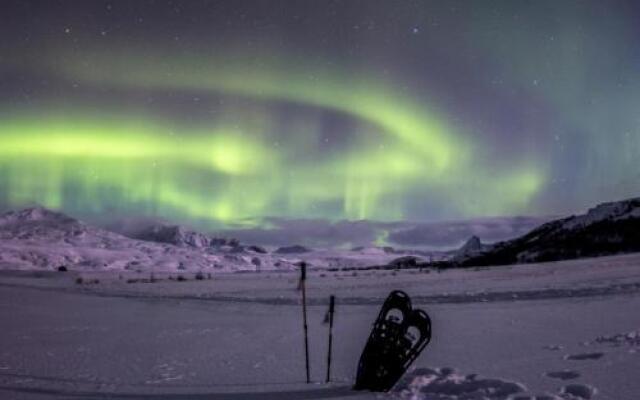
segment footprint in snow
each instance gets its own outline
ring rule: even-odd
[[[578,384],[571,384],[561,388],[560,393],[560,398],[568,400],[590,400],[598,391],[593,387],[588,385]]]
[[[597,337],[593,342],[599,344],[607,344],[613,347],[618,347],[623,345],[634,346],[640,346],[640,330],[629,332],[623,333],[619,333],[611,335],[605,335]]]
[[[555,379],[566,380],[576,379],[576,378],[580,377],[580,373],[576,371],[566,370],[562,370],[564,371],[552,371],[545,373],[545,376]]]
[[[598,391],[593,387],[588,385],[578,384],[571,384],[561,388],[557,394],[550,394],[550,393],[534,395],[518,395],[510,397],[509,400],[591,400]]]
[[[578,354],[568,355],[565,356],[565,360],[580,360],[578,361],[587,360],[594,360],[602,358],[605,354],[600,352],[596,352],[594,353],[582,353]]]
[[[433,399],[444,400],[478,399],[489,400],[504,400],[527,390],[521,383],[495,378],[486,378],[473,374],[465,375],[452,368],[420,368],[409,373],[401,380],[394,390],[402,399],[421,400]]]

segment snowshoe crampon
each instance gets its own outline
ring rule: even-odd
[[[409,296],[401,291],[392,291],[385,301],[377,318],[359,361],[357,375],[354,389],[385,392],[391,389],[430,341],[431,337],[431,321],[427,313],[422,310],[412,308]]]

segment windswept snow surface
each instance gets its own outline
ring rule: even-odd
[[[422,273],[416,270],[392,271],[341,271],[311,270],[308,277],[309,333],[312,384],[304,384],[304,355],[298,275],[293,271],[214,275],[213,279],[195,280],[193,274],[184,273],[187,281],[168,280],[175,272],[158,275],[155,281],[144,280],[145,272],[100,270],[79,272],[9,271],[0,272],[0,399],[310,399],[535,400],[636,399],[640,393],[640,346],[637,339],[640,328],[640,254],[542,264]],[[412,296],[415,306],[427,310],[433,321],[433,340],[391,393],[379,394],[351,391],[357,362],[383,298],[393,289],[404,290]],[[324,384],[328,327],[322,323],[330,293],[338,297],[335,320],[332,383]],[[83,284],[74,283],[81,276]]]

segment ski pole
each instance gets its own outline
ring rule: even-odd
[[[305,356],[306,378],[306,382],[310,383],[309,355],[308,344],[308,332],[307,321],[306,298],[306,263],[303,262],[300,264],[301,268],[301,273],[300,282],[302,293],[303,322],[304,336]]]
[[[335,304],[335,296],[331,294],[329,305],[329,338],[328,345],[327,366],[326,383],[329,383],[331,375],[330,372],[331,368],[332,348],[332,338],[333,320]]]

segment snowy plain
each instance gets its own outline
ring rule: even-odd
[[[153,283],[145,279],[147,272],[103,270],[89,272],[7,271],[0,272],[0,398],[12,399],[294,399],[350,398],[355,399],[592,399],[631,400],[640,397],[640,254],[539,264],[443,271],[330,271],[319,269],[310,272],[308,283],[312,384],[305,384],[300,296],[296,271],[272,271],[216,274],[210,279],[197,280],[185,272],[185,281],[169,280],[170,273],[157,275]],[[427,310],[433,321],[433,339],[408,373],[390,394],[351,392],[359,356],[383,298],[393,289],[405,290],[414,300],[414,306]],[[335,324],[332,383],[324,384],[328,327],[323,322],[329,294],[338,296]]]

